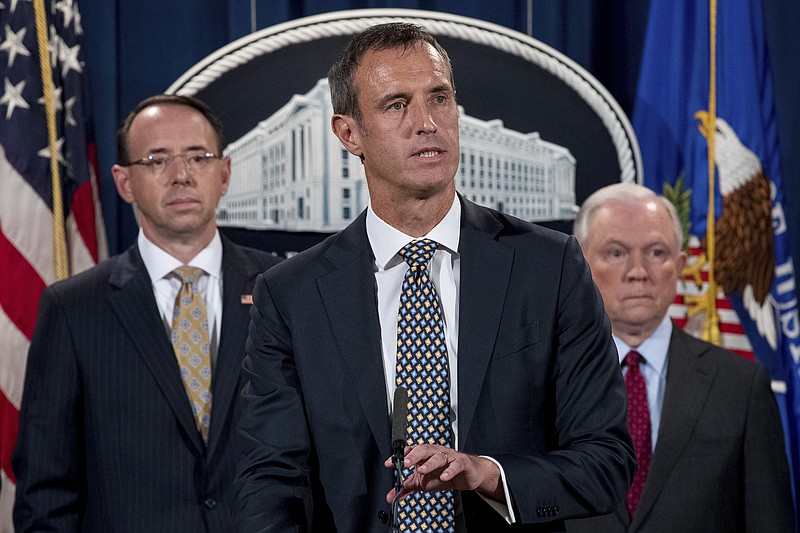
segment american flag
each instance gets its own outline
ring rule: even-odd
[[[58,280],[91,267],[107,254],[96,181],[96,158],[84,89],[84,69],[80,41],[83,32],[80,13],[75,0],[0,0],[0,187],[0,372],[0,532],[13,531],[11,520],[15,481],[10,462],[16,435],[28,346],[33,332],[40,295],[46,286]]]
[[[699,286],[692,275],[686,274],[678,282],[676,299],[669,309],[669,314],[676,324],[699,338],[702,338],[702,329],[706,314],[702,312],[690,317],[691,306],[687,305],[686,297],[704,295],[708,289],[708,267],[704,266],[699,273],[701,282]],[[719,288],[716,299],[716,305],[720,318],[720,344],[728,350],[751,360],[755,360],[755,354],[744,329],[730,301],[725,295],[723,290]],[[698,260],[702,252],[699,241],[696,236],[691,236],[687,247],[688,265],[693,266]],[[781,386],[773,382],[773,388]]]

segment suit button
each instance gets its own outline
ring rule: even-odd
[[[211,510],[215,508],[218,502],[214,499],[209,497],[204,500],[204,504],[207,509]]]
[[[378,512],[378,518],[380,522],[384,524],[388,523],[389,519],[389,515],[386,511],[382,510]]]
[[[544,515],[542,508],[538,508],[537,507],[536,512],[537,517],[541,518],[545,516]]]
[[[560,511],[560,507],[556,505],[555,507],[554,505],[554,515],[558,515]]]

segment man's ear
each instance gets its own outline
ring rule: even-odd
[[[360,158],[364,157],[361,147],[361,130],[355,120],[348,115],[334,114],[331,120],[331,124],[333,132],[347,150],[352,154]]]
[[[223,159],[223,166],[221,170],[221,196],[224,196],[227,192],[229,186],[231,173],[231,158],[227,157]]]
[[[123,200],[132,205],[135,201],[131,186],[129,174],[129,168],[116,164],[112,166],[112,173],[118,193]]]

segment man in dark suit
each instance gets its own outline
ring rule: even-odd
[[[563,531],[563,517],[611,511],[629,488],[635,463],[625,421],[625,396],[608,325],[599,297],[575,240],[475,204],[456,194],[454,178],[459,162],[458,114],[450,62],[446,52],[427,31],[413,24],[395,23],[371,27],[352,39],[329,73],[334,112],[332,128],[345,147],[364,162],[371,206],[343,231],[267,272],[256,284],[246,362],[245,412],[238,426],[243,455],[235,484],[237,521],[241,531],[385,532],[393,524],[401,530],[496,531],[515,526],[522,531]],[[390,399],[401,384],[408,389],[407,447],[400,446],[400,461],[414,470],[404,481],[397,513],[391,513],[394,496],[390,436]]]
[[[598,190],[585,201],[575,221],[575,234],[584,250],[595,281],[602,294],[628,385],[632,387],[636,373],[643,377],[641,391],[629,387],[629,416],[640,411],[642,420],[631,419],[630,429],[640,466],[627,499],[611,515],[567,522],[569,532],[713,533],[748,532],[794,532],[791,493],[780,419],[767,374],[759,365],[686,334],[667,316],[686,257],[681,248],[683,237],[680,222],[673,204],[644,187],[632,184],[616,184]],[[627,359],[638,359],[635,369]],[[641,420],[647,424],[638,432]],[[643,405],[635,405],[637,395]]]
[[[250,294],[256,276],[279,261],[265,252],[238,247],[218,234],[214,209],[229,184],[230,160],[222,156],[222,126],[204,103],[190,97],[159,95],[142,101],[124,122],[118,134],[118,163],[112,169],[118,192],[125,201],[134,205],[141,228],[136,245],[88,271],[45,289],[29,354],[20,419],[20,433],[12,462],[18,485],[13,519],[18,533],[47,530],[97,532],[231,532],[230,491],[236,460],[232,429],[239,414],[240,373],[249,311],[241,296]],[[171,339],[172,320],[183,303],[175,300],[185,284],[170,273],[185,265],[202,270],[185,289],[201,301],[193,311],[206,314],[199,323],[204,341],[198,345],[198,373],[208,385],[197,385],[198,397],[191,396],[196,384],[181,375],[193,376],[185,361],[176,356]]]

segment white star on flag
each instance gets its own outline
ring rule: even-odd
[[[67,99],[64,105],[64,117],[67,124],[73,126],[77,126],[77,122],[74,116],[73,111],[73,107],[77,100],[77,97],[74,96]]]
[[[49,28],[50,38],[48,47],[50,52],[50,60],[51,66],[55,68],[57,64],[61,49],[63,41],[54,26],[50,24]]]
[[[73,17],[74,13],[73,2],[70,0],[61,0],[54,5],[54,9],[63,13],[64,19],[64,26],[69,27],[72,22]]]
[[[26,83],[25,79],[15,85],[10,82],[8,78],[5,78],[4,83],[5,91],[2,97],[0,97],[0,105],[7,104],[6,120],[10,119],[16,107],[27,109],[31,109],[29,105],[22,96]]]
[[[62,40],[62,45],[59,54],[59,58],[62,62],[62,77],[66,78],[67,74],[72,70],[80,73],[84,72],[78,56],[80,49],[79,43],[72,47],[65,45]]]
[[[11,30],[10,26],[6,25],[5,30],[6,38],[0,46],[0,50],[7,51],[9,55],[8,68],[12,66],[17,55],[30,56],[30,52],[24,45],[23,41],[27,32],[27,28],[25,27],[21,28],[17,33]]]
[[[56,142],[55,150],[57,155],[58,161],[63,165],[68,164],[63,156],[63,150],[64,138],[60,137]],[[49,160],[51,153],[48,145],[37,152],[39,156]]]

